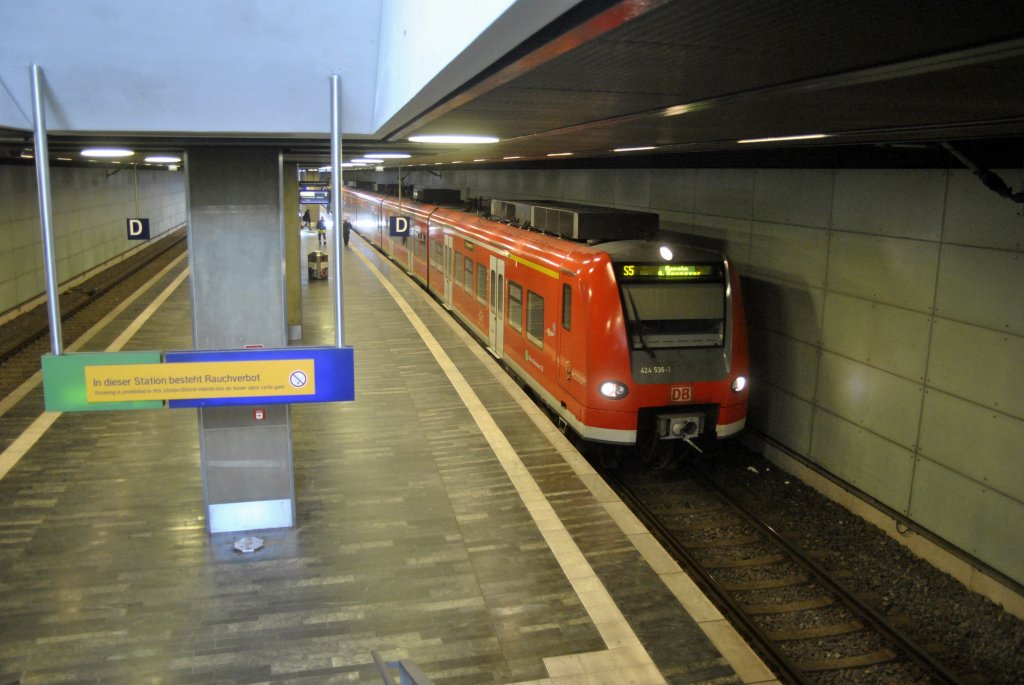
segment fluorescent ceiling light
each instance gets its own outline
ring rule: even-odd
[[[182,162],[180,157],[165,155],[153,155],[145,158],[145,161],[150,163],[167,164]]]
[[[363,158],[355,158],[350,161],[354,163],[367,164],[375,164],[383,162],[385,160],[378,158],[372,158],[367,157]]]
[[[90,148],[81,150],[81,155],[87,157],[117,158],[124,157],[128,157],[133,155],[134,151],[128,149],[118,148]]]
[[[391,152],[385,153],[373,153],[367,156],[368,158],[381,159],[406,159],[411,157],[411,155],[407,153]]]
[[[572,152],[564,152],[560,153],[549,153],[545,156],[549,157],[552,157],[571,156],[575,153]]]
[[[507,160],[520,159],[523,157],[517,155],[515,156],[507,156],[502,158],[503,160]]]
[[[408,140],[412,142],[423,143],[450,144],[496,143],[500,140],[496,137],[473,135],[443,134],[445,135],[429,135],[411,136]]]
[[[668,117],[676,116],[688,113],[693,111],[697,108],[691,104],[689,105],[682,105],[672,106],[664,109],[662,113],[663,116]]]
[[[745,139],[737,140],[737,142],[742,144],[751,143],[784,142],[789,141],[819,139],[829,137],[828,134],[807,134],[805,135],[800,135],[776,137],[772,137],[749,139]]]
[[[656,146],[640,146],[638,147],[632,147],[618,148],[611,150],[614,152],[630,152],[651,150],[656,149]]]

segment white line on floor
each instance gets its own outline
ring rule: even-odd
[[[36,443],[63,413],[45,411],[9,445],[0,456],[0,478],[1,480]],[[187,267],[143,312],[139,314],[120,336],[106,348],[105,352],[115,352],[120,350],[127,342],[173,293],[190,274]],[[142,294],[147,291],[168,271],[179,263],[187,254],[183,254],[146,283],[142,288],[124,301],[71,345],[66,350],[72,352],[79,349]],[[4,400],[4,405],[0,407],[0,416],[41,382],[41,372],[37,372]],[[8,400],[16,395],[16,399],[8,405]]]

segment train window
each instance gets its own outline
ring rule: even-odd
[[[464,287],[467,292],[471,294],[473,293],[473,286],[474,282],[473,277],[473,262],[468,256],[465,258],[464,269]]]
[[[539,347],[543,349],[544,343],[544,298],[532,291],[527,291],[527,310],[526,333],[528,339]]]
[[[463,283],[463,258],[462,254],[456,251],[455,254],[455,262],[454,273],[455,283],[461,287]]]
[[[701,347],[720,346],[724,344],[725,295],[723,283],[649,282],[645,283],[622,283],[623,307],[629,322],[632,348],[639,349]]]
[[[509,326],[518,332],[522,332],[522,312],[523,308],[522,297],[522,286],[512,281],[508,281],[508,305],[507,309]]]
[[[477,284],[476,295],[479,302],[486,305],[487,299],[487,269],[483,264],[479,264],[476,266]]]
[[[443,252],[443,244],[440,242],[434,242],[434,252],[431,265],[434,269],[441,270],[443,267],[443,261],[444,257]]]
[[[567,331],[571,330],[572,289],[570,284],[563,284],[562,295],[562,328]]]

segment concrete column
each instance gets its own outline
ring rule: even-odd
[[[186,152],[188,229],[193,305],[194,344],[196,349],[239,349],[252,344],[279,348],[287,345],[287,322],[285,302],[282,166],[277,150],[258,148],[196,148]],[[201,455],[208,530],[213,533],[293,526],[294,520],[294,486],[289,405],[272,405],[264,407],[220,407],[199,409]],[[263,420],[257,420],[256,408],[264,409]]]
[[[289,342],[302,340],[302,317],[301,274],[305,266],[301,252],[301,221],[299,217],[300,210],[298,184],[298,164],[293,162],[286,162],[283,166],[284,234],[285,242],[285,268],[288,333]]]

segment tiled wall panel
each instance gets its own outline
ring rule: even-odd
[[[827,231],[821,229],[754,222],[751,229],[750,266],[752,273],[767,276],[773,279],[791,281],[805,287],[820,289],[825,285],[829,237]]]
[[[620,208],[641,211],[648,211],[651,204],[651,177],[659,171],[638,169],[629,174],[621,174],[613,172],[614,200],[614,206]]]
[[[819,407],[859,427],[866,428],[908,450],[915,449],[922,398],[923,386],[892,374],[824,350],[821,354],[817,388],[815,395]]]
[[[820,341],[824,291],[808,289],[797,284],[750,277],[746,279],[744,292],[748,322],[753,329],[775,331],[817,347]]]
[[[1018,279],[1024,272],[1024,253],[951,245],[944,245],[941,250],[935,308],[935,315],[999,331],[1005,331],[1024,337],[1024,301],[1022,284]]]
[[[825,301],[822,343],[824,348],[843,356],[919,383],[924,383],[928,347],[932,320],[928,315],[901,308],[830,292]]]
[[[809,456],[822,467],[867,493],[898,512],[906,514],[913,477],[914,456],[912,451],[904,448],[881,436],[818,408],[814,414],[813,432]]]
[[[747,169],[702,169],[697,171],[696,194],[694,211],[699,214],[749,219],[753,217],[753,204],[755,171]]]
[[[833,231],[828,258],[828,282],[829,290],[928,313],[933,303],[939,251],[938,243],[838,232]]]
[[[811,344],[770,331],[763,331],[758,337],[760,344],[751,350],[752,366],[757,373],[757,382],[767,383],[809,402],[814,402],[818,373],[818,348]]]
[[[1024,473],[1021,450],[1024,445],[1024,422],[982,406],[931,388],[925,395],[919,450],[921,456],[942,465],[1007,496],[1017,496],[1024,491]]]
[[[984,560],[1010,577],[1016,579],[1024,578],[1024,526],[1019,525],[1024,519],[1024,505],[1017,499],[1005,496],[975,481],[927,460],[920,460],[914,475],[913,499],[909,514],[913,519],[969,553]]]
[[[814,407],[812,403],[788,393],[769,383],[754,383],[751,392],[751,412],[759,417],[759,425],[776,440],[801,454],[810,454],[812,426],[814,415]]]
[[[838,170],[836,174],[832,227],[841,231],[928,241],[938,241],[941,235],[946,184],[945,174],[928,170]]]
[[[141,245],[126,238],[126,219],[135,216],[150,217],[152,237],[156,237],[185,222],[184,175],[178,172],[138,171],[138,209],[135,201],[136,177],[130,170],[109,176],[105,169],[56,167],[51,169],[51,192],[57,275],[59,282],[65,282]],[[42,244],[34,168],[0,166],[0,251],[9,267],[0,269],[0,314],[14,309],[45,292]]]
[[[758,171],[754,190],[754,220],[784,225],[827,228],[831,218],[834,180],[834,172],[827,170],[785,170],[772,169]]]
[[[655,169],[650,176],[650,211],[661,212],[662,210],[692,213],[695,209],[697,170],[693,169]]]
[[[945,243],[1008,250],[1019,252],[1024,251],[1024,215],[1017,211],[1017,203],[997,196],[982,184],[974,174],[966,170],[950,171],[946,206],[943,239]],[[997,170],[1007,184],[1018,191],[1024,186],[1024,170]]]
[[[928,384],[937,389],[1024,420],[1024,338],[938,318],[935,323],[928,366]]]

